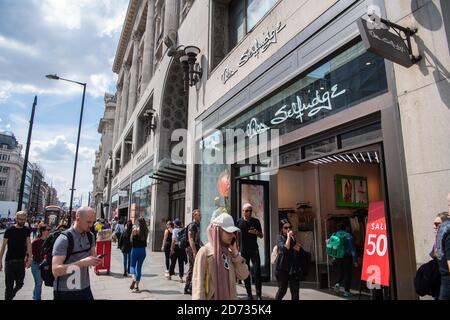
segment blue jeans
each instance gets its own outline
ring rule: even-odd
[[[441,276],[441,284],[440,295],[439,300],[450,300],[450,276]]]
[[[43,281],[41,277],[41,275],[39,267],[39,263],[33,261],[31,268],[32,274],[34,279],[35,285],[33,293],[33,300],[41,300],[42,285]]]
[[[140,281],[142,274],[142,269],[143,263],[146,257],[146,249],[145,247],[141,248],[137,248],[133,247],[131,253],[131,272],[135,277],[136,281]]]
[[[131,262],[130,253],[123,253],[123,259],[124,269],[124,273],[130,273],[130,266]]]

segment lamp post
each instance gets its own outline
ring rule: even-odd
[[[78,132],[77,140],[75,157],[73,173],[71,192],[69,207],[69,212],[68,225],[70,228],[71,222],[72,214],[72,209],[74,190],[75,181],[77,165],[80,136],[82,123],[83,113],[85,98],[86,89],[87,83],[83,83],[63,78],[60,77],[55,74],[56,75],[46,75],[47,78],[53,80],[60,80],[75,83],[83,86],[83,95],[82,99],[80,116]]]

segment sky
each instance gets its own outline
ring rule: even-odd
[[[48,80],[44,75],[55,74],[64,78],[87,83],[87,89],[81,133],[74,197],[83,199],[83,204],[87,206],[88,194],[92,189],[92,168],[95,162],[95,153],[98,149],[101,136],[97,131],[99,122],[104,112],[104,97],[105,91],[114,94],[117,75],[112,72],[112,66],[125,17],[129,0],[0,0],[0,130],[13,132],[19,142],[25,150],[32,104],[36,94],[38,99],[35,116],[30,151],[29,162],[41,164],[45,172],[45,180],[57,189],[60,201],[69,202],[81,105],[83,86],[63,81]]]

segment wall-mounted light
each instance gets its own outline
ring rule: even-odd
[[[188,86],[193,87],[191,86],[196,86],[202,77],[203,71],[201,67],[197,62],[197,57],[200,53],[200,49],[195,46],[187,46],[182,50],[180,60],[181,64],[182,62],[184,75],[185,91],[188,91]]]

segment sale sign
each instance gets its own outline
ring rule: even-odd
[[[385,213],[384,202],[371,202],[369,205],[368,221],[366,230],[366,234],[364,250],[364,255],[361,279],[367,282],[369,289],[379,288],[380,285],[389,286],[390,268],[389,263],[388,243],[386,225],[386,217]]]

